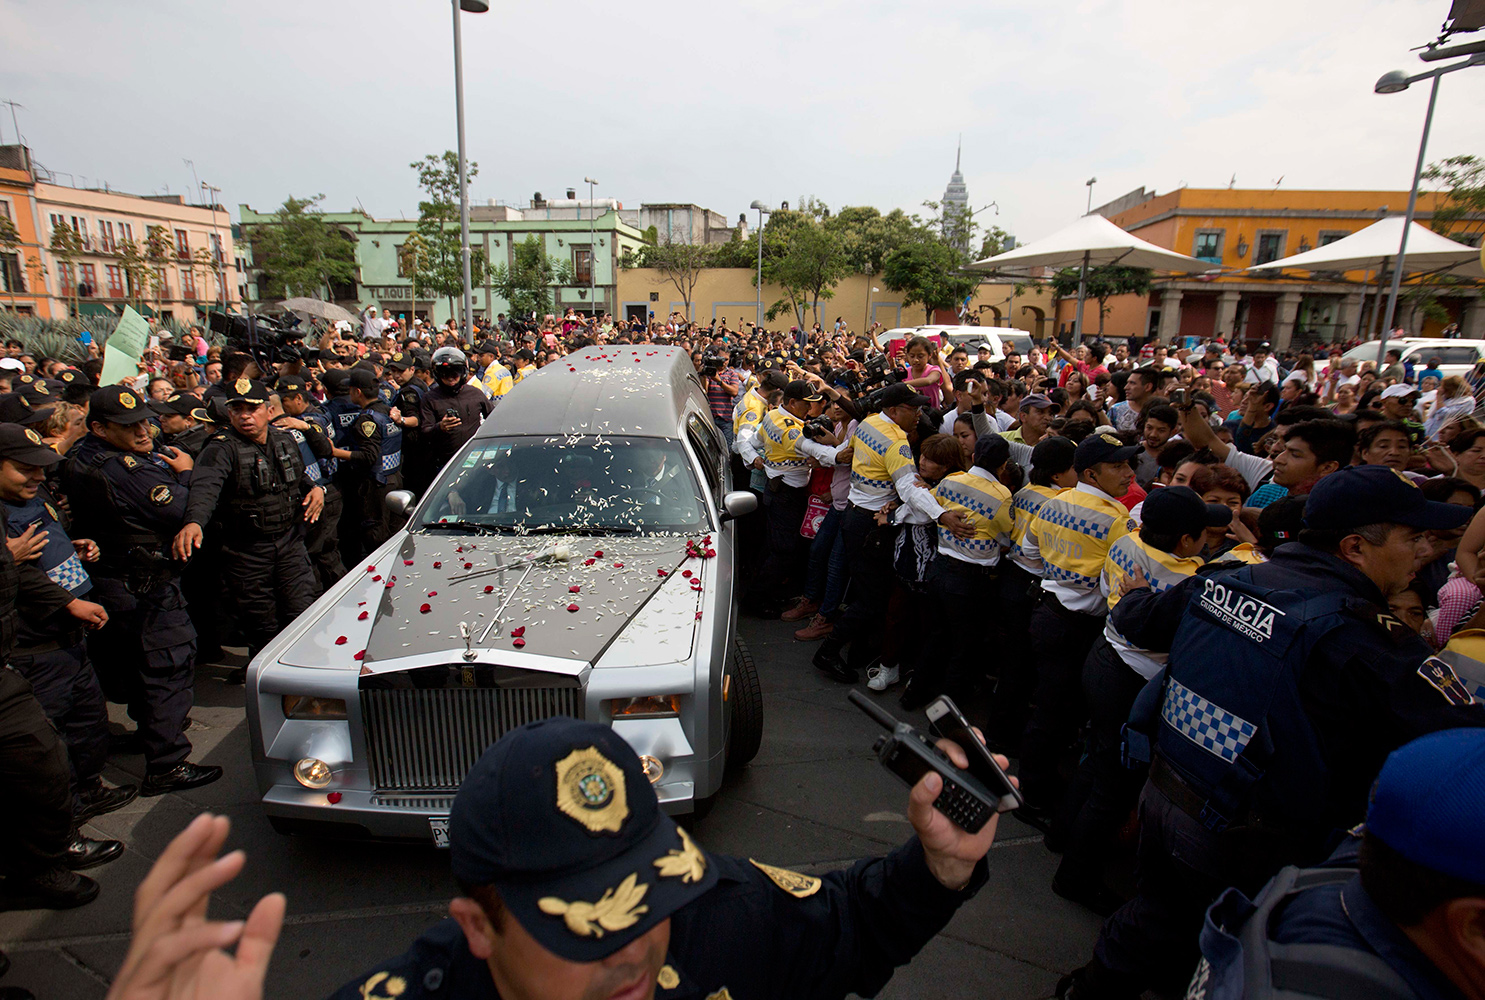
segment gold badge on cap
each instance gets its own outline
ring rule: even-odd
[[[359,989],[360,995],[366,1000],[394,1000],[405,992],[407,987],[406,981],[401,976],[393,976],[386,972],[378,972],[370,977]]]
[[[137,405],[137,400],[130,392],[121,392],[118,400],[120,405],[127,410],[133,410]]]
[[[557,792],[556,808],[592,832],[618,832],[629,815],[625,782],[621,769],[602,755],[594,746],[583,749],[574,750],[556,764]]]
[[[36,380],[31,384],[36,392],[43,395],[49,395],[49,391],[45,383],[39,380]]]
[[[34,430],[27,428],[24,432],[26,438],[34,444],[39,445],[43,445],[43,440]]]
[[[685,883],[698,882],[704,877],[706,866],[705,856],[696,846],[683,827],[676,827],[682,843],[681,850],[672,850],[652,863],[662,877],[679,877]]]
[[[636,924],[649,907],[641,904],[649,885],[637,883],[637,873],[631,873],[615,888],[607,889],[597,903],[578,901],[569,903],[555,897],[545,897],[538,900],[538,906],[544,914],[563,917],[568,929],[575,935],[601,937],[607,932],[624,930]]]
[[[1110,445],[1117,447],[1123,447],[1123,443],[1120,439],[1109,433],[1100,434],[1101,440]]]
[[[822,883],[821,879],[762,863],[754,859],[749,859],[751,863],[766,875],[780,888],[794,897],[802,899],[814,895],[820,888]]]
[[[250,379],[243,377],[237,380],[234,385],[235,391],[240,394],[244,394],[250,392],[252,388],[252,383]]]

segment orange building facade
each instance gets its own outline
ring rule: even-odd
[[[1333,242],[1407,208],[1407,191],[1334,191],[1202,189],[1182,188],[1159,196],[1140,189],[1095,210],[1143,240],[1204,260],[1235,273],[1157,278],[1149,296],[1127,295],[1108,300],[1103,321],[1105,336],[1140,339],[1155,334],[1168,343],[1173,337],[1270,342],[1276,350],[1369,338],[1385,312],[1386,286],[1378,292],[1376,271],[1316,274],[1305,280],[1238,271]],[[1485,338],[1485,305],[1478,287],[1437,299],[1466,337]],[[1396,323],[1415,335],[1435,335],[1446,323],[1428,319],[1400,302]],[[1478,247],[1483,220],[1471,218],[1457,224],[1451,238]],[[1076,299],[1067,298],[1057,304],[1057,330],[1070,331],[1074,324]],[[1419,224],[1430,224],[1437,196],[1422,191],[1415,214]],[[1087,335],[1098,332],[1097,303],[1084,308]]]
[[[52,315],[45,277],[45,252],[38,234],[39,222],[35,211],[34,182],[28,151],[23,146],[0,147],[0,216],[11,221],[18,234],[18,246],[0,247],[0,306],[22,314],[48,318]]]

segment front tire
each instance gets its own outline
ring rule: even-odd
[[[742,638],[735,638],[730,675],[732,679],[728,703],[730,718],[726,749],[726,771],[735,773],[755,758],[761,746],[763,726],[763,699],[761,686],[753,659]]]

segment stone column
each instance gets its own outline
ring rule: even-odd
[[[1358,336],[1358,327],[1361,317],[1361,312],[1364,299],[1361,291],[1343,295],[1338,301],[1333,336],[1339,342]]]
[[[1160,342],[1168,344],[1179,333],[1181,316],[1180,303],[1183,297],[1183,291],[1176,289],[1167,289],[1161,292],[1161,312],[1157,334]]]
[[[1278,300],[1273,334],[1272,347],[1275,354],[1282,353],[1290,348],[1294,332],[1298,309],[1302,298],[1301,292],[1287,291],[1280,295]]]
[[[1467,300],[1462,312],[1459,337],[1463,339],[1485,339],[1485,298],[1477,294],[1474,298]]]
[[[1237,291],[1221,291],[1218,296],[1214,331],[1216,336],[1220,337],[1228,344],[1232,343],[1238,305],[1242,294]]]

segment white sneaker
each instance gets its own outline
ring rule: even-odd
[[[868,680],[867,685],[870,690],[878,692],[884,691],[899,681],[899,666],[887,667],[876,666],[868,669]]]

